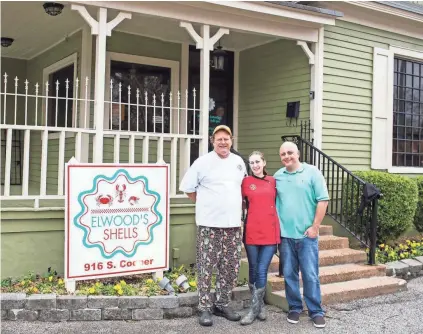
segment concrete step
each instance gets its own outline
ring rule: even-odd
[[[324,236],[333,236],[333,227],[329,225],[321,225],[319,229],[319,233],[320,237],[318,238],[320,239]],[[333,246],[334,241],[332,241],[332,244],[326,240],[324,241],[323,242],[323,247],[329,247],[332,245]],[[242,258],[246,257],[246,252],[243,243],[242,248]],[[319,240],[319,248],[321,247],[320,244],[321,241]],[[324,248],[327,249],[332,249],[335,247],[331,247],[332,248]],[[333,238],[337,238],[339,237],[335,237]],[[345,241],[342,242],[345,243]],[[341,241],[336,241],[339,242]]]
[[[361,264],[349,263],[351,264],[344,264],[332,266],[324,266],[319,268],[319,275],[321,284],[327,284],[331,283],[348,281],[377,276],[385,276],[386,271],[385,266],[381,265],[376,266],[372,266]],[[284,290],[285,288],[284,278],[279,277],[274,274],[268,274],[268,285],[273,291],[277,291]],[[300,275],[300,285],[302,285],[301,273]]]
[[[347,248],[349,247],[349,242],[348,238],[344,237],[339,237],[331,235],[322,235],[324,236],[319,236],[319,250],[323,251],[324,250],[338,249]]]
[[[339,282],[321,285],[322,303],[326,305],[345,302],[357,299],[367,298],[407,290],[407,282],[401,279],[385,276],[380,277],[375,277],[365,278],[344,282]],[[271,298],[267,298],[270,302],[286,310],[287,306],[285,291],[271,292]],[[301,294],[303,294],[303,289],[301,288]]]
[[[364,264],[367,259],[367,254],[363,251],[355,250],[348,248],[341,249],[336,249],[319,251],[319,267],[329,266],[352,263],[360,263]],[[279,269],[279,257],[276,255],[274,255],[270,264],[269,269],[269,273],[277,273]],[[248,261],[246,257],[241,260],[241,266],[248,267]]]

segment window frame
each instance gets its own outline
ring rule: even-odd
[[[128,63],[132,63],[169,68],[171,73],[171,93],[176,95],[179,90],[180,61],[178,61],[156,58],[114,52],[106,52],[106,74],[105,101],[109,101],[110,101],[110,89],[108,89],[110,85],[111,62],[116,61]],[[110,108],[106,102],[105,107],[103,129],[106,131],[120,131],[118,130],[109,130]],[[174,133],[176,123],[173,117],[173,124],[170,125]],[[173,108],[177,108],[177,99],[173,98]],[[124,135],[120,138],[130,137]],[[156,139],[153,135],[150,139]],[[129,132],[137,132],[133,130]],[[108,136],[106,133],[104,137]]]
[[[392,58],[392,68],[387,69],[391,72],[389,77],[391,81],[388,83],[392,89],[391,93],[389,97],[393,102],[393,89],[394,84],[393,80],[394,70],[393,63],[394,65],[394,58],[397,56],[407,60],[414,61],[423,62],[423,51],[412,50],[395,46],[390,46],[389,51]],[[389,173],[402,174],[423,174],[423,167],[401,167],[393,166],[392,156],[393,150],[391,149],[389,153],[388,162],[389,163],[388,170]],[[393,138],[393,108],[390,113],[390,126],[388,135],[389,139],[392,144]]]
[[[77,73],[78,69],[77,64],[78,59],[78,55],[76,52],[48,66],[43,69],[43,95],[45,98],[43,98],[42,107],[43,112],[42,113],[42,122],[46,127],[45,121],[46,117],[45,113],[46,113],[46,90],[45,83],[49,80],[49,76],[55,72],[71,65],[75,66],[74,67],[74,73],[73,81],[75,84],[77,77]],[[74,91],[74,95],[72,98],[72,102],[73,106],[72,111],[72,124],[75,124],[75,120],[77,113],[75,109],[76,105],[75,94],[76,91]],[[59,132],[55,133],[48,133],[48,139],[57,139],[60,137],[60,133]],[[66,132],[66,137],[74,137],[75,134],[72,132]]]

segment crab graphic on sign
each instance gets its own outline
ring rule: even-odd
[[[138,246],[150,244],[154,239],[154,228],[162,223],[163,217],[157,208],[160,201],[160,195],[156,192],[149,189],[147,177],[141,176],[132,178],[125,169],[119,169],[111,176],[99,175],[94,178],[91,189],[79,193],[78,200],[80,211],[74,218],[74,224],[84,231],[82,243],[88,248],[98,248],[104,258],[110,258],[119,253],[127,257],[131,257],[136,253]]]

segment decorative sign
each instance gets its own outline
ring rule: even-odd
[[[65,270],[65,280],[77,280],[151,272],[168,270],[169,242],[169,192],[169,165],[144,164],[142,165],[126,164],[113,165],[109,164],[75,164],[67,163],[66,168]]]

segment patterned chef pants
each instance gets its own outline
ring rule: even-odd
[[[197,255],[196,259],[197,265],[197,285],[199,297],[199,311],[210,310],[213,304],[210,292],[211,287],[213,270],[216,269],[216,300],[215,305],[219,307],[226,307],[231,299],[231,293],[237,282],[240,264],[242,233],[240,227],[234,228],[220,228],[197,226]]]

